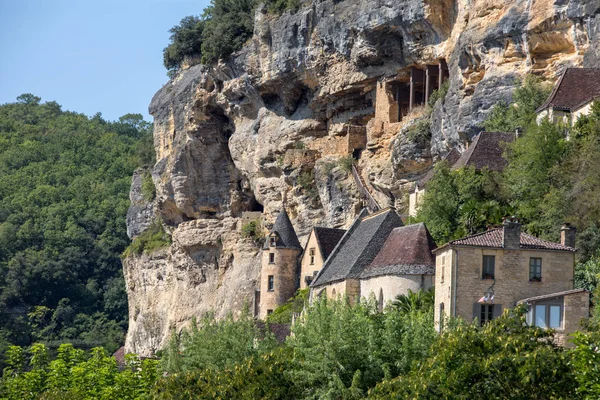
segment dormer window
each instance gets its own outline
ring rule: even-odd
[[[276,247],[277,241],[277,235],[276,233],[272,233],[269,238],[269,246],[272,247]]]

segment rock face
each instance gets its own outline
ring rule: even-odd
[[[254,38],[228,61],[211,67],[195,65],[184,70],[155,95],[149,109],[155,120],[155,148],[158,161],[151,173],[157,190],[154,212],[173,236],[173,245],[164,251],[123,261],[130,304],[130,318],[126,349],[146,356],[163,347],[171,329],[179,329],[204,312],[214,310],[219,315],[240,311],[245,303],[251,305],[260,275],[259,246],[240,234],[245,211],[263,211],[264,225],[269,228],[285,197],[287,209],[302,243],[313,225],[343,227],[351,223],[362,207],[360,185],[383,207],[393,205],[404,212],[407,186],[454,146],[461,147],[480,130],[479,126],[496,101],[510,99],[517,78],[534,72],[552,83],[566,66],[600,66],[600,6],[597,0],[324,0],[304,3],[298,12],[275,17],[260,9],[256,12]],[[383,104],[386,94],[381,92],[385,81],[406,81],[411,67],[437,66],[439,58],[446,61],[449,74],[449,93],[430,110],[416,110],[397,123]],[[346,157],[352,153],[357,160],[361,183],[352,178]],[[132,218],[131,232],[139,232],[146,217]],[[416,134],[426,121],[426,134]]]

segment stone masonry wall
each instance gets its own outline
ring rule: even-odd
[[[273,249],[263,250],[261,276],[259,318],[264,319],[267,315],[267,310],[274,310],[293,296],[296,290],[297,263],[298,257],[301,251],[297,249]],[[274,283],[272,292],[268,290],[268,276],[274,276]],[[274,252],[275,256],[275,263],[269,263],[269,254]]]

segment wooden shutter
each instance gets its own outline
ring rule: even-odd
[[[501,304],[494,304],[493,311],[493,318],[501,317],[503,309]]]
[[[478,321],[480,321],[481,315],[481,304],[479,303],[474,303],[473,308],[473,319],[474,321],[476,317]]]

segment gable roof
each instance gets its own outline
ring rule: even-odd
[[[433,275],[435,271],[435,257],[432,252],[436,247],[435,243],[428,231],[424,223],[418,223],[393,229],[378,254],[368,267],[366,267],[361,275],[361,278],[366,278],[385,275],[399,275],[424,274]]]
[[[569,111],[575,110],[596,98],[600,97],[600,68],[567,68],[560,77],[549,97],[535,112],[539,112],[548,108]]]
[[[468,166],[474,167],[475,169],[480,170],[487,168],[492,171],[502,171],[508,162],[503,158],[504,147],[503,143],[509,143],[514,141],[515,137],[515,133],[509,132],[481,132],[475,138],[469,147],[452,167],[453,170]]]
[[[493,248],[503,248],[503,228],[498,228],[489,229],[485,232],[469,236],[449,242],[445,245],[437,249],[453,245],[458,246],[488,247]],[[576,249],[562,244],[540,239],[534,236],[521,232],[520,235],[520,249],[541,250],[550,250],[561,251],[576,252]]]
[[[285,209],[283,209],[278,215],[274,224],[270,232],[271,233],[277,232],[278,238],[275,248],[293,248],[302,249],[293,226]],[[269,242],[268,237],[263,246],[263,249],[269,249]]]
[[[451,167],[457,162],[461,155],[461,154],[456,148],[452,148],[452,150],[440,161],[446,161]],[[434,168],[432,167],[425,175],[423,178],[418,181],[418,186],[425,186],[428,181],[430,181],[434,174]]]
[[[328,228],[322,227],[315,227],[313,228],[315,235],[323,260],[326,260],[333,251],[338,242],[342,239],[343,235],[347,232],[343,229]]]
[[[358,279],[364,269],[376,256],[392,229],[403,225],[401,220],[393,209],[386,209],[367,216],[365,209],[359,216],[344,235],[324,264],[311,286],[316,287],[326,284],[347,279]]]

